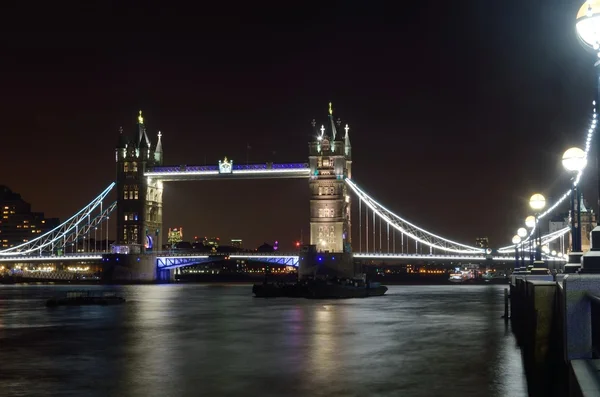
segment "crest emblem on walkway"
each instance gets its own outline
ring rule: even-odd
[[[226,156],[223,161],[219,160],[219,173],[224,174],[224,173],[228,173],[228,174],[232,173],[232,170],[233,162],[228,160]]]

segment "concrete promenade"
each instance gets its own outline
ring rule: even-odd
[[[600,274],[574,274],[542,275],[521,274],[512,276],[510,287],[510,321],[523,355],[531,396],[600,396]]]

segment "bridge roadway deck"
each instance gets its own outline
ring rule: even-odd
[[[158,267],[184,266],[188,264],[213,261],[220,258],[227,259],[243,259],[268,262],[280,264],[297,266],[301,253],[297,252],[287,253],[263,253],[247,252],[225,253],[182,253],[168,251],[152,253],[157,257]],[[357,260],[397,263],[408,263],[416,261],[421,261],[429,263],[482,263],[490,260],[494,263],[509,263],[515,260],[510,256],[459,255],[436,255],[402,254],[362,253],[354,253],[353,257]],[[61,256],[51,255],[25,256],[0,256],[0,262],[7,263],[30,263],[41,262],[48,263],[98,261],[102,261],[102,253],[82,253],[78,254],[69,254]],[[565,262],[560,258],[553,259],[558,263]]]

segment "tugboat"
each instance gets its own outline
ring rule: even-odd
[[[348,279],[344,280],[338,279],[328,279],[324,280],[315,280],[308,284],[308,293],[307,298],[318,299],[334,299],[357,298],[363,298],[373,296],[382,296],[387,292],[388,288],[377,282],[365,282],[362,280],[356,280]]]
[[[54,297],[47,300],[46,305],[47,307],[68,306],[95,305],[112,305],[121,304],[127,302],[124,298],[116,296],[114,293],[106,292],[95,294],[88,291],[69,291],[65,297],[57,298]]]
[[[301,297],[314,299],[359,298],[384,295],[388,288],[378,283],[368,281],[361,265],[354,262],[351,252],[347,251],[342,253],[318,252],[315,245],[303,246],[299,254],[298,279],[297,283],[287,283],[269,282],[269,271],[265,273],[264,283],[254,285],[252,291],[256,297]]]
[[[300,283],[298,282],[293,284],[276,282],[272,284],[266,281],[261,284],[254,284],[252,291],[255,296],[261,298],[288,297],[302,297],[306,295],[308,291],[306,284]]]

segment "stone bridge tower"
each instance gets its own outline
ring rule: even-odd
[[[144,177],[144,172],[149,168],[162,164],[163,159],[162,144],[161,140],[162,134],[158,132],[156,145],[152,146],[145,127],[144,121],[141,110],[138,117],[136,131],[133,137],[126,137],[121,127],[118,145],[116,149],[116,161],[117,169],[116,176],[118,197],[117,202],[117,243],[127,245],[141,245],[142,252],[162,249],[162,199],[163,187],[161,181]]]
[[[340,119],[334,120],[332,105],[329,102],[329,114],[325,124],[318,126],[315,120],[312,121],[313,133],[313,139],[309,144],[309,161],[311,173],[309,184],[311,194],[310,209],[310,244],[315,246],[318,252],[345,253],[351,253],[351,202],[347,186],[343,179],[351,177],[351,148],[349,136],[349,128],[347,124],[343,127]]]

